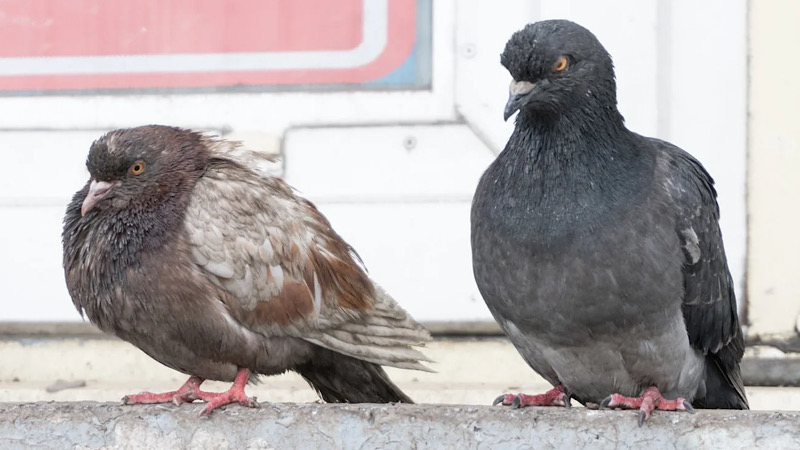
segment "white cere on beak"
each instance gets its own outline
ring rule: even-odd
[[[528,93],[532,91],[535,85],[536,84],[526,81],[520,81],[512,80],[509,87],[509,93],[516,95],[523,95]]]

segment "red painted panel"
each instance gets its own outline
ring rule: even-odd
[[[0,57],[118,55],[289,51],[332,50],[347,50],[355,47],[362,41],[362,0],[235,0],[231,1],[203,0],[0,0]]]
[[[238,0],[225,2],[206,0],[36,0],[0,0],[0,57],[66,57],[98,55],[136,55],[265,52],[347,51],[361,44],[364,23],[363,0]],[[358,67],[335,69],[279,70],[177,73],[147,73],[28,75],[0,76],[0,91],[45,91],[146,88],[191,88],[237,86],[358,83],[386,76],[402,64],[413,49],[416,37],[416,0],[388,0],[387,41],[383,52],[373,60]]]

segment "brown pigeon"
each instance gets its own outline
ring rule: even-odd
[[[92,178],[75,194],[65,213],[63,236],[63,261],[67,286],[77,309],[99,328],[137,346],[160,363],[191,376],[178,390],[161,394],[143,393],[124,397],[125,404],[205,401],[202,415],[229,403],[258,406],[243,390],[252,376],[279,374],[291,369],[303,376],[325,401],[359,403],[399,402],[414,403],[388,377],[381,365],[429,371],[420,361],[430,361],[414,348],[430,340],[430,335],[368,276],[356,252],[340,237],[312,203],[296,194],[283,180],[267,175],[260,167],[269,160],[234,143],[185,129],[154,125],[111,131],[92,144],[86,164]],[[206,379],[234,382],[230,390],[222,393],[203,392],[199,386]]]

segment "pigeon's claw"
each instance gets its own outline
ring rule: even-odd
[[[651,413],[649,411],[641,410],[640,409],[638,416],[638,425],[639,427],[643,426],[644,422],[649,418]]]
[[[638,409],[639,413],[638,422],[641,427],[650,416],[653,410],[657,409],[667,411],[685,411],[693,413],[694,409],[686,399],[680,397],[673,400],[668,400],[663,398],[661,393],[657,387],[651,386],[643,393],[641,397],[628,397],[618,394],[613,394],[602,401],[600,405],[600,409],[607,408]]]
[[[218,408],[229,404],[238,403],[244,406],[252,408],[259,408],[260,406],[255,397],[249,397],[242,391],[237,393],[233,387],[231,390],[220,393],[205,393],[208,395],[202,399],[206,402],[206,405],[200,413],[201,416],[207,416],[214,410]]]
[[[492,406],[496,406],[498,404],[502,403],[505,405],[509,405],[511,401],[513,401],[514,394],[503,394],[499,396],[492,402]]]
[[[570,398],[562,384],[560,384],[543,394],[536,395],[518,394],[504,394],[497,397],[493,402],[493,406],[499,404],[506,406],[510,406],[513,408],[519,408],[527,406],[554,406],[571,407]]]
[[[250,374],[249,370],[242,368],[238,373],[231,388],[227,391],[220,393],[211,393],[200,391],[196,392],[197,398],[207,403],[199,415],[203,416],[207,416],[214,410],[222,406],[234,403],[238,403],[244,406],[254,408],[260,407],[255,397],[251,398],[245,394],[244,389],[249,380]]]

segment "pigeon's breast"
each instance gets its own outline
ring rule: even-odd
[[[683,285],[681,245],[666,201],[656,189],[641,197],[583,212],[582,220],[563,220],[551,211],[539,211],[536,215],[526,214],[524,209],[509,221],[507,214],[473,214],[473,265],[477,283],[490,310],[528,363],[552,383],[563,382],[579,399],[596,402],[616,391],[638,396],[643,383],[656,382],[667,392],[692,398],[702,375],[702,359],[689,346],[681,310]],[[562,227],[554,234],[546,231],[557,226]],[[520,224],[528,222],[527,230],[520,230]]]
[[[548,339],[522,330],[512,321],[502,322],[503,328],[528,364],[553,384],[563,383],[570,393],[582,402],[599,403],[614,392],[637,398],[649,385],[656,385],[667,398],[683,397],[692,400],[701,384],[705,366],[702,354],[690,348],[681,316],[670,319],[662,321],[662,332],[655,335],[646,332],[645,327],[652,327],[653,323],[642,323],[619,334],[619,339],[593,339],[565,346],[553,345]],[[562,332],[571,332],[570,327]]]
[[[608,201],[603,191],[587,192],[585,196],[560,197],[551,203],[538,201],[527,193],[517,190],[491,196],[491,203],[477,195],[472,218],[473,266],[477,283],[490,309],[498,319],[513,318],[524,331],[538,334],[558,345],[594,339],[630,327],[642,319],[680,313],[682,282],[680,245],[665,201],[657,191],[642,190],[642,194]]]
[[[89,320],[103,330],[133,344],[159,362],[178,371],[208,379],[233,381],[239,367],[250,367],[254,373],[269,374],[279,373],[310,358],[312,345],[298,338],[262,335],[249,330],[231,316],[222,302],[226,293],[207,279],[191,260],[186,238],[177,233],[157,252],[142,252],[133,266],[122,265],[104,255],[110,242],[89,240],[83,249],[91,249],[87,259],[93,263],[74,268],[71,291],[79,301]]]

